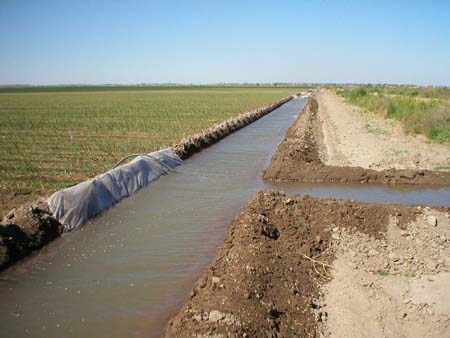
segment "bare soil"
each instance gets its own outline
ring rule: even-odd
[[[269,166],[264,173],[264,178],[269,181],[327,182],[349,182],[395,184],[416,184],[446,186],[450,186],[450,173],[443,171],[432,171],[407,165],[403,162],[404,166],[395,165],[397,156],[385,156],[383,163],[394,163],[387,169],[379,170],[371,169],[372,165],[368,165],[366,161],[359,160],[359,153],[365,153],[367,158],[371,158],[372,148],[368,147],[364,148],[358,142],[345,148],[345,154],[338,146],[341,138],[345,139],[347,133],[352,133],[353,126],[348,126],[343,130],[339,129],[339,140],[335,128],[332,133],[328,127],[332,122],[321,107],[326,98],[333,94],[327,91],[317,93],[317,98],[311,97],[306,107],[294,124],[289,129],[284,140],[280,145]],[[391,138],[390,143],[391,148],[395,148],[397,144],[404,145],[395,138]],[[327,106],[326,112],[334,111],[332,107]],[[376,145],[378,141],[372,137],[371,141]],[[427,148],[433,146],[424,143]],[[364,138],[363,135],[358,134],[358,137]],[[338,111],[336,118],[340,116]],[[428,156],[424,152],[422,156]],[[353,140],[347,142],[357,142]],[[378,154],[374,157],[382,156]],[[441,147],[446,147],[439,145],[435,145]]]
[[[450,337],[450,224],[448,211],[417,207],[415,211],[417,218],[403,227],[399,226],[398,215],[391,215],[387,230],[379,239],[347,228],[336,227],[331,236],[331,244],[335,258],[331,272],[332,280],[321,288],[323,295],[321,302],[324,311],[328,314],[327,319],[319,327],[323,337],[367,338],[372,337],[407,338],[431,337],[438,338]]]
[[[397,205],[370,204],[330,199],[318,199],[307,196],[287,196],[281,192],[265,191],[255,196],[229,226],[229,231],[213,263],[195,285],[189,301],[168,324],[164,337],[319,337],[325,329],[321,323],[331,316],[324,309],[322,286],[331,279],[331,267],[335,253],[333,238],[338,228],[356,232],[375,240],[382,240],[389,229],[391,217],[395,217],[398,229],[406,228],[417,216],[416,208]]]
[[[14,209],[6,215],[0,223],[0,271],[45,245],[54,239],[60,236],[63,230],[63,226],[54,218],[52,217],[45,200],[41,199],[32,203],[28,203],[17,209]]]

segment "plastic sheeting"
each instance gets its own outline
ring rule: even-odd
[[[91,219],[105,210],[110,208],[124,198],[129,196],[159,177],[171,171],[183,162],[172,149],[165,149],[156,152],[150,153],[144,156],[138,156],[129,163],[113,169],[90,180],[81,183],[69,188],[58,191],[49,197],[47,202],[54,217],[58,219],[60,223],[64,225],[66,231],[70,231]]]

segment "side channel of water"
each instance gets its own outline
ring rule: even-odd
[[[53,242],[39,253],[0,274],[0,332],[7,337],[22,337],[28,335],[35,337],[158,337],[170,316],[184,303],[195,280],[212,259],[227,230],[227,224],[255,193],[266,188],[280,189],[290,193],[305,193],[321,197],[337,197],[379,202],[450,204],[450,189],[429,190],[391,189],[384,187],[328,185],[268,185],[263,182],[261,176],[286,131],[306,104],[305,100],[294,99],[266,116],[189,159],[172,174],[165,176],[119,204],[84,227]]]

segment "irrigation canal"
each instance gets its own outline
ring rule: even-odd
[[[151,337],[160,335],[167,321],[186,300],[194,282],[204,268],[212,261],[217,247],[225,236],[228,223],[247,201],[259,191],[266,188],[279,189],[289,193],[308,194],[319,197],[332,197],[377,202],[450,205],[450,189],[429,189],[415,190],[403,187],[392,188],[363,185],[319,185],[285,184],[274,187],[263,182],[262,173],[288,128],[294,121],[307,102],[303,99],[294,99],[264,117],[187,160],[173,173],[161,178],[73,233],[67,234],[56,240],[35,255],[20,262],[0,275],[0,333],[6,337],[82,337]]]

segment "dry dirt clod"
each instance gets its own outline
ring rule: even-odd
[[[25,256],[42,247],[63,233],[63,227],[52,215],[45,200],[41,199],[27,204],[10,212],[0,223],[0,271]]]
[[[427,216],[427,223],[432,226],[436,226],[437,224],[437,219],[434,215],[431,215]]]

